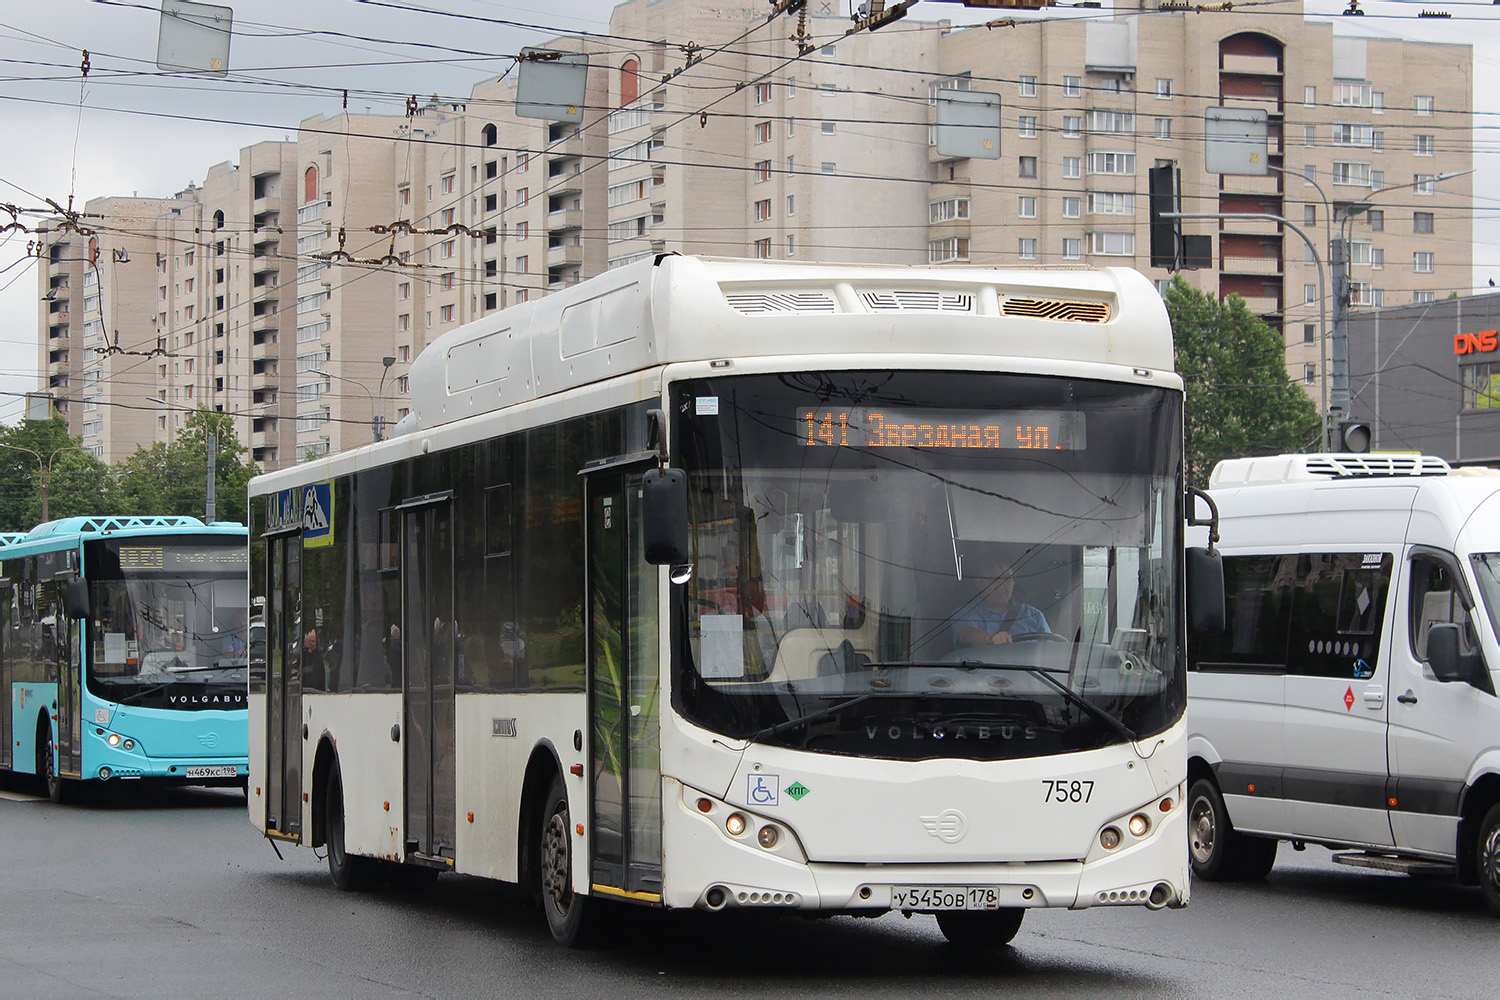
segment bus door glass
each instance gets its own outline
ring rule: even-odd
[[[616,466],[587,476],[589,596],[590,615],[589,676],[591,730],[593,883],[633,893],[660,894],[662,878],[658,639],[658,569],[642,560],[641,484],[645,466],[624,470]]]
[[[15,623],[13,616],[15,589],[8,579],[0,583],[0,767],[13,768],[13,750],[14,740],[12,733],[15,696],[12,689],[13,669],[11,659],[14,654],[11,631]]]
[[[268,541],[269,577],[269,607],[266,624],[268,740],[267,755],[267,829],[289,835],[300,834],[301,804],[301,655],[303,638],[301,626],[301,571],[302,539],[299,531],[271,537]]]
[[[454,750],[455,670],[454,666],[456,625],[453,619],[453,562],[451,497],[436,502],[426,501],[403,509],[402,564],[402,645],[405,655],[403,712],[405,788],[405,840],[408,857],[453,861],[456,835],[456,800]]]

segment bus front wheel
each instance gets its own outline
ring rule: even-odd
[[[345,842],[345,814],[340,771],[336,764],[329,771],[324,795],[326,848],[331,878],[337,888],[346,891],[359,891],[371,887],[376,879],[377,863],[372,859],[347,853]]]
[[[954,946],[965,949],[979,949],[997,947],[1009,944],[1019,931],[1025,912],[1024,908],[1005,908],[991,911],[944,911],[936,914],[937,923],[945,938]]]
[[[42,776],[44,786],[49,799],[54,805],[70,801],[72,788],[57,772],[55,746],[51,731],[51,722],[44,718],[38,728],[37,753],[38,773]]]
[[[551,934],[557,942],[566,946],[580,946],[585,943],[589,899],[572,889],[572,826],[566,789],[560,774],[554,776],[546,797],[538,830],[538,863],[540,900]]]

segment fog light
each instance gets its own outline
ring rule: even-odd
[[[763,827],[759,830],[757,839],[759,844],[764,848],[769,850],[775,847],[779,840],[779,831],[773,826],[768,825]]]
[[[1128,826],[1130,832],[1132,836],[1139,837],[1145,836],[1150,829],[1150,820],[1145,814],[1137,814],[1130,819]]]
[[[728,833],[733,836],[739,836],[745,831],[747,824],[746,817],[739,813],[732,813],[726,820],[725,826]]]
[[[99,769],[98,775],[101,780],[107,780],[112,776],[112,771],[109,767],[105,766]]]
[[[1112,827],[1107,827],[1100,833],[1100,841],[1102,846],[1107,850],[1112,850],[1119,846],[1121,839],[1121,835],[1120,831]]]
[[[119,746],[121,742],[120,734],[112,733],[107,738],[107,743],[111,746]]]
[[[124,749],[129,750],[133,749],[135,745],[133,740],[127,738],[123,744]]]

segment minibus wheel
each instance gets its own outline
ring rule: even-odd
[[[1492,912],[1500,913],[1500,804],[1491,807],[1485,815],[1478,837],[1476,853],[1476,868],[1480,886],[1487,904]]]
[[[1229,818],[1220,791],[1210,778],[1200,778],[1192,784],[1188,797],[1189,851],[1192,870],[1197,877],[1211,881],[1259,880],[1265,877],[1273,867],[1278,846],[1275,839],[1243,835],[1235,831]]]

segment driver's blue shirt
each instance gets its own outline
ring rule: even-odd
[[[1036,633],[1047,633],[1051,630],[1043,613],[1035,607],[1018,601],[1011,601],[1003,612],[994,609],[981,598],[978,602],[960,612],[962,616],[955,621],[952,632],[954,644],[959,646],[959,637],[965,627],[973,627],[991,635],[1004,629],[1014,636]]]

